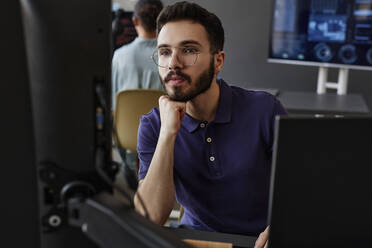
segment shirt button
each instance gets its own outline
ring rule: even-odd
[[[216,158],[212,156],[209,158],[212,163],[215,159]]]
[[[202,122],[200,125],[201,128],[204,128],[205,126],[204,122],[203,124]]]
[[[213,142],[211,141],[213,140],[209,137],[205,140],[209,143]]]

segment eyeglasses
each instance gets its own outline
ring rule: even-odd
[[[200,53],[201,52],[197,49],[193,47],[173,47],[178,50],[177,51],[175,55],[180,63],[185,66],[190,66],[195,65],[197,60]],[[152,58],[155,64],[160,67],[164,68],[168,68],[174,55],[174,53],[171,47],[164,47],[159,49],[153,53]]]

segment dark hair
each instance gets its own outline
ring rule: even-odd
[[[132,22],[132,12],[127,12],[122,9],[120,9],[115,12],[115,17],[113,21],[112,22],[112,41],[113,47],[112,45],[113,50],[115,50],[123,45],[127,44],[134,40],[137,35],[136,31]]]
[[[114,19],[120,19],[125,17],[125,15],[126,11],[123,9],[121,8],[117,10],[114,12]]]
[[[221,23],[220,19],[214,14],[208,11],[204,8],[194,3],[183,1],[184,2],[179,2],[169,6],[165,7],[159,15],[157,22],[157,35],[165,24],[172,21],[189,20],[201,24],[206,30],[209,42],[211,47],[210,49],[212,53],[218,52],[223,50],[224,42],[224,30]]]
[[[159,14],[163,8],[163,3],[159,0],[140,0],[136,3],[134,11],[134,15],[139,21],[142,27],[148,32],[152,32],[156,30],[156,20]]]

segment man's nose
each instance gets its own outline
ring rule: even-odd
[[[177,53],[177,51],[174,51],[170,59],[169,64],[168,66],[170,70],[175,69],[179,69],[183,66],[181,61],[180,61],[179,57]]]

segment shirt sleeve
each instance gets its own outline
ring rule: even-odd
[[[137,149],[139,160],[139,165],[138,180],[142,180],[146,175],[152,160],[156,147],[158,139],[160,127],[160,117],[154,108],[150,113],[141,117],[140,123],[138,131],[138,136]]]

